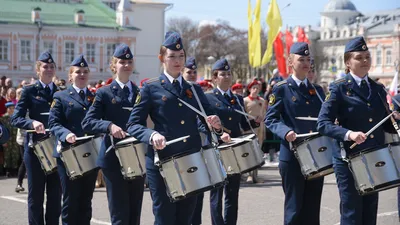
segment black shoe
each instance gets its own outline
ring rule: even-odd
[[[25,190],[21,185],[17,185],[16,189],[15,187],[15,192],[17,192],[17,193],[25,191]]]

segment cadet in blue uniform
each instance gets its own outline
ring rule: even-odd
[[[4,124],[0,123],[0,145],[5,144],[10,138],[10,132]]]
[[[306,77],[311,67],[311,62],[309,50],[307,43],[301,42],[294,43],[290,49],[289,64],[293,70],[292,76],[287,79],[276,84],[269,98],[269,105],[265,119],[265,123],[268,129],[282,140],[280,148],[279,165],[279,171],[282,178],[282,186],[285,194],[284,213],[284,225],[316,225],[320,224],[320,205],[324,179],[320,178],[309,181],[305,179],[301,172],[299,164],[293,152],[289,146],[289,142],[296,141],[296,135],[316,131],[316,123],[312,121],[306,121],[298,120],[294,117],[317,117],[321,107],[321,100],[318,98],[317,91],[322,98],[325,98],[322,88],[316,84],[312,84]]]
[[[226,59],[220,59],[212,66],[212,78],[214,83],[218,87],[211,92],[207,92],[206,95],[208,100],[213,107],[217,114],[221,119],[222,123],[226,129],[232,133],[224,133],[220,139],[224,139],[228,136],[235,138],[242,135],[241,127],[245,131],[250,130],[250,126],[244,116],[234,111],[235,109],[242,110],[240,105],[244,107],[244,102],[242,97],[238,95],[234,95],[230,89],[232,82],[232,78],[229,65]],[[239,191],[241,175],[238,174],[228,176],[228,184],[220,188],[211,190],[210,197],[210,202],[212,222],[213,225],[233,225],[237,223],[238,211],[238,205]],[[225,213],[222,212],[222,198],[225,190]],[[260,118],[257,122],[261,122]]]
[[[132,74],[134,66],[133,55],[127,44],[121,44],[115,50],[110,66],[115,78],[111,83],[97,90],[95,100],[82,122],[83,130],[90,133],[103,133],[107,134],[104,138],[101,146],[97,163],[101,168],[105,178],[109,208],[112,224],[136,225],[140,224],[140,220],[144,188],[144,178],[139,178],[131,180],[125,180],[121,172],[119,161],[115,153],[114,149],[106,153],[107,148],[111,145],[111,140],[109,134],[113,136],[115,143],[126,137],[126,126],[130,113],[129,108],[132,108],[138,93],[139,89],[134,83],[129,80],[129,76]]]
[[[193,213],[196,203],[196,196],[186,198],[175,203],[171,203],[166,191],[166,187],[158,167],[154,165],[154,151],[158,151],[158,157],[162,160],[183,152],[196,152],[200,150],[202,146],[197,123],[197,114],[186,106],[179,102],[178,98],[184,100],[198,109],[197,102],[190,88],[190,84],[183,79],[181,74],[185,61],[185,54],[180,35],[174,32],[169,32],[165,40],[160,48],[159,58],[163,65],[164,71],[159,77],[153,78],[146,82],[140,93],[141,97],[137,100],[128,123],[128,130],[130,134],[142,142],[150,145],[146,157],[146,165],[148,182],[153,202],[153,211],[155,218],[155,225],[190,225]],[[211,115],[212,111],[208,102],[199,86],[194,86],[207,115]],[[208,116],[207,121],[214,128],[216,132],[221,132],[221,125],[218,116]],[[166,141],[178,138],[186,135],[190,135],[189,139],[166,146]],[[150,129],[146,127],[146,120],[149,114],[154,124],[154,129]]]
[[[398,194],[397,198],[398,204],[398,211],[399,223],[400,221],[400,186],[398,189],[397,195]],[[392,100],[393,107],[394,105],[394,110],[398,112],[400,111],[400,106],[399,106],[394,102]],[[400,94],[398,94],[393,97],[396,99],[399,103],[400,101]]]
[[[24,147],[24,161],[26,165],[28,180],[28,210],[29,224],[50,225],[55,224],[59,224],[59,219],[61,208],[61,188],[58,173],[53,173],[46,176],[41,167],[40,161],[34,153],[33,148],[29,147],[30,140],[34,143],[45,136],[46,132],[45,130],[48,124],[48,116],[40,114],[49,112],[51,104],[53,100],[53,94],[58,90],[56,85],[52,81],[56,70],[56,66],[50,52],[44,52],[39,57],[36,63],[36,69],[39,79],[35,84],[28,85],[24,87],[19,101],[11,118],[11,125],[21,129],[28,130],[34,129],[37,133],[27,134]],[[46,215],[43,214],[44,193],[46,188],[47,199],[46,208]],[[29,118],[26,117],[28,111]]]
[[[76,142],[76,138],[84,136],[85,134],[82,128],[81,123],[94,99],[93,95],[87,88],[88,81],[90,72],[86,61],[83,55],[80,55],[71,63],[69,73],[69,80],[73,83],[66,90],[60,91],[54,94],[54,98],[50,112],[49,121],[49,126],[51,131],[61,143],[62,148],[66,148]],[[92,216],[92,208],[91,204],[98,170],[94,170],[86,174],[85,176],[75,180],[70,180],[67,174],[65,166],[60,157],[55,147],[54,155],[57,159],[58,172],[61,180],[63,194],[62,215],[62,223],[65,225],[90,225],[90,221]]]
[[[387,109],[386,96],[383,85],[377,83],[368,77],[368,73],[371,65],[371,56],[363,37],[356,37],[348,42],[345,47],[344,62],[347,68],[346,70],[347,74],[344,78],[331,83],[328,94],[320,112],[317,123],[319,132],[324,135],[331,137],[343,143],[347,155],[356,153],[362,150],[384,144],[384,131],[393,133],[394,129],[390,121],[382,126],[378,127],[368,138],[365,133],[381,120],[388,115]],[[340,151],[333,151],[333,157],[334,169],[340,196],[341,225],[371,225],[376,224],[377,217],[378,197],[378,192],[364,196],[360,196],[355,187],[353,176],[348,167],[348,163],[342,160],[342,155]],[[349,148],[355,141],[358,145],[352,149]],[[339,121],[339,126],[334,123],[335,119]],[[395,118],[399,118],[398,113]]]

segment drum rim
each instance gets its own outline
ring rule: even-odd
[[[325,136],[326,137],[331,138],[327,136],[320,133],[319,134],[313,135],[309,137],[307,137],[303,139],[294,145],[298,147],[299,146],[305,142],[308,141],[321,137]]]
[[[54,138],[56,137],[51,134],[44,134],[46,135],[42,137],[35,141],[34,144],[35,145],[38,143],[36,142],[41,142],[47,139],[54,137]]]
[[[391,142],[393,143],[388,143],[379,145],[374,147],[370,147],[357,152],[349,155],[348,159],[353,159],[360,156],[362,154],[366,154],[372,152],[376,150],[382,149],[389,146],[389,145],[394,146],[399,146],[400,144],[400,142]]]
[[[182,198],[176,199],[171,196],[169,192],[168,193],[169,199],[170,197],[171,202],[175,203],[188,198],[191,197],[195,196],[201,193],[204,193],[210,190],[221,187],[227,184],[227,179],[224,179],[224,180],[215,184],[210,185],[196,190],[188,193],[187,194],[182,196]]]
[[[231,145],[228,146],[230,147],[221,146],[221,145],[217,147],[218,149],[219,150],[224,151],[230,148],[234,148],[239,146],[242,145],[244,144],[242,143],[248,144],[246,143],[250,143],[245,141],[243,142],[239,142],[235,144]],[[242,135],[238,137],[235,138],[240,138],[246,136],[253,135],[253,137],[252,137],[252,141],[256,140],[257,139],[253,139],[254,138],[256,138],[256,135],[254,134],[249,134],[245,135]],[[228,143],[223,143],[226,144],[230,144]]]
[[[172,160],[172,158],[181,158],[186,156],[189,155],[196,153],[198,153],[202,150],[200,149],[194,151],[194,149],[190,149],[192,150],[182,151],[184,152],[175,153],[175,154],[171,156],[165,157],[162,159],[160,159],[160,163],[163,164]],[[156,149],[155,151],[157,151]],[[163,151],[162,149],[161,151]]]
[[[102,138],[102,136],[100,135],[95,135],[94,137],[87,139],[78,141],[74,143],[67,146],[61,148],[61,152],[64,152],[70,150],[71,147],[76,147],[76,146],[84,144],[90,141],[98,138]],[[63,142],[66,143],[68,142]]]

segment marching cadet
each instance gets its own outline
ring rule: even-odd
[[[87,63],[83,55],[79,55],[70,65],[69,74],[69,79],[72,84],[64,90],[55,93],[49,116],[49,128],[61,144],[62,148],[66,148],[72,144],[76,143],[76,138],[84,136],[85,134],[82,128],[81,123],[94,99],[94,95],[87,89],[90,73]],[[98,170],[94,170],[75,180],[70,180],[67,174],[66,168],[60,157],[56,147],[53,154],[57,159],[58,172],[60,177],[63,193],[62,216],[62,223],[65,225],[90,225],[90,221],[92,216],[92,199]]]
[[[362,150],[384,144],[385,142],[384,131],[394,133],[394,128],[390,121],[379,127],[371,134],[367,137],[365,133],[373,127],[377,123],[387,116],[389,108],[386,102],[386,94],[383,85],[377,83],[367,76],[371,65],[371,55],[365,42],[363,37],[356,37],[348,42],[345,47],[344,60],[346,67],[346,76],[330,84],[329,92],[319,114],[317,125],[319,133],[333,138],[343,143],[343,147],[346,153],[341,153],[341,151],[333,151],[333,157],[334,171],[336,176],[340,197],[341,224],[350,225],[371,225],[376,224],[377,219],[378,193],[374,193],[364,196],[360,196],[355,187],[354,179],[347,163],[343,158],[350,154],[356,154]],[[358,145],[351,150],[350,147],[355,141]],[[396,120],[400,118],[399,114],[395,113]],[[334,123],[337,118],[339,125]]]
[[[297,42],[290,48],[289,64],[293,71],[293,75],[286,80],[279,82],[274,86],[273,91],[269,98],[269,105],[265,119],[265,123],[268,129],[282,139],[279,158],[279,171],[282,178],[282,184],[285,195],[284,210],[284,224],[315,225],[320,224],[320,205],[324,179],[320,178],[312,180],[306,180],[302,174],[299,164],[291,148],[289,143],[295,141],[297,134],[307,133],[316,131],[315,122],[298,120],[294,117],[305,117],[303,116],[317,117],[322,104],[318,94],[324,98],[325,96],[321,87],[315,84],[313,85],[306,77],[311,67],[308,44],[303,42]]]
[[[129,78],[133,72],[134,64],[133,55],[129,47],[125,44],[121,44],[116,48],[110,63],[110,68],[114,75],[114,80],[109,84],[97,90],[95,99],[82,123],[83,128],[85,132],[110,134],[104,137],[99,153],[97,164],[101,169],[105,179],[111,219],[112,224],[123,224],[136,225],[140,224],[140,220],[144,188],[144,178],[138,178],[131,180],[125,180],[121,172],[119,161],[113,149],[106,153],[111,144],[111,140],[110,135],[114,138],[114,144],[126,137],[126,126],[130,113],[129,108],[132,108],[137,97],[139,89]]]
[[[28,216],[29,224],[47,224],[45,225],[59,224],[59,219],[61,208],[61,190],[60,179],[57,172],[46,175],[41,167],[40,161],[34,152],[33,148],[29,146],[30,141],[34,143],[40,139],[45,137],[46,133],[46,128],[48,124],[48,116],[40,114],[49,112],[51,104],[53,100],[53,94],[58,90],[56,85],[52,81],[56,70],[56,66],[50,52],[43,52],[36,62],[36,72],[39,78],[38,82],[23,87],[23,89],[20,100],[18,102],[11,120],[11,125],[26,130],[35,130],[35,133],[27,134],[24,144],[24,160],[26,167],[28,178]],[[44,194],[45,190],[47,198],[45,216],[43,213]],[[25,115],[29,112],[27,117]]]
[[[212,78],[216,88],[211,92],[206,93],[207,98],[221,120],[225,128],[231,132],[229,133],[224,133],[221,138],[223,141],[228,136],[235,138],[241,136],[242,134],[241,128],[246,131],[250,130],[250,126],[245,117],[233,110],[242,110],[240,106],[244,106],[243,99],[241,96],[233,94],[230,88],[232,81],[230,67],[226,59],[220,59],[212,66]],[[228,176],[228,183],[223,187],[211,190],[210,197],[210,202],[212,222],[213,225],[222,225],[224,224],[233,225],[237,223],[238,213],[238,205],[239,191],[241,175],[239,174],[236,174]],[[222,198],[225,191],[225,213],[222,212]],[[262,118],[259,118],[257,123],[261,122]],[[253,123],[255,125],[254,120]]]
[[[257,117],[265,118],[266,110],[265,100],[262,97],[258,96],[259,91],[260,93],[261,87],[261,82],[257,80],[253,80],[250,84],[247,85],[247,91],[249,94],[248,96],[244,98],[244,107],[246,111],[246,112],[255,117],[259,116]],[[262,145],[265,138],[265,126],[260,126],[260,127],[253,129],[256,133],[260,147]],[[247,177],[247,182],[251,182],[255,183],[259,182],[257,180],[258,170],[254,170],[249,173],[248,179]]]
[[[183,73],[182,75],[185,80],[194,84],[196,83],[197,79],[197,68],[196,61],[194,57],[188,57],[186,61],[184,66]]]
[[[175,224],[184,225],[190,225],[196,203],[197,196],[188,197],[172,204],[167,194],[166,186],[157,166],[154,165],[154,152],[157,151],[160,160],[166,159],[176,154],[184,152],[193,153],[198,151],[202,148],[201,139],[198,130],[197,117],[196,113],[178,101],[178,98],[196,107],[197,103],[190,88],[192,86],[182,78],[181,74],[185,61],[185,54],[180,35],[175,32],[168,32],[165,40],[160,48],[159,59],[163,65],[164,72],[158,77],[154,78],[147,81],[141,91],[131,115],[127,126],[129,134],[133,136],[142,142],[149,145],[148,151],[146,157],[146,168],[150,191],[153,202],[153,213],[155,217],[154,225],[171,225]],[[194,87],[205,110],[208,115],[212,113],[211,107],[204,95],[199,86],[195,85]],[[222,133],[221,124],[218,116],[207,116],[207,122],[214,128],[215,132]],[[190,137],[181,142],[179,142],[166,146],[166,141],[182,137],[190,134]],[[154,129],[146,128],[146,120],[149,114],[155,125]]]

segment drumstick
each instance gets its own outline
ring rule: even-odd
[[[222,127],[225,132],[229,134],[231,133],[231,130],[228,129],[224,127]]]
[[[232,141],[252,141],[252,139],[240,138],[231,138]]]
[[[243,115],[255,120],[257,118],[249,114],[239,110],[235,109],[236,112]]]
[[[315,117],[295,117],[296,119],[301,120],[316,121],[319,119]]]
[[[382,120],[378,123],[365,134],[367,136],[368,136],[374,131],[387,120],[395,113],[393,112],[387,116]],[[356,143],[355,143],[351,145],[350,148],[351,149],[352,149],[358,144]]]
[[[31,133],[36,132],[36,130],[26,130],[26,132]],[[51,130],[49,129],[45,129],[45,132],[49,132]]]
[[[316,135],[320,133],[317,132],[313,132],[311,133],[297,134],[296,133],[296,138],[300,138]]]
[[[167,146],[174,143],[181,141],[184,141],[182,140],[186,139],[190,137],[190,135],[186,135],[188,136],[185,136],[171,140],[166,142],[166,146]]]
[[[49,112],[43,112],[45,113],[40,113],[40,115],[49,115]]]
[[[92,138],[94,137],[94,135],[91,135],[87,136],[77,137],[76,136],[75,141],[78,141]]]
[[[188,103],[184,101],[179,98],[177,99],[184,104],[192,110],[198,114],[206,119],[207,122],[207,115],[204,114],[196,108],[191,105]]]

